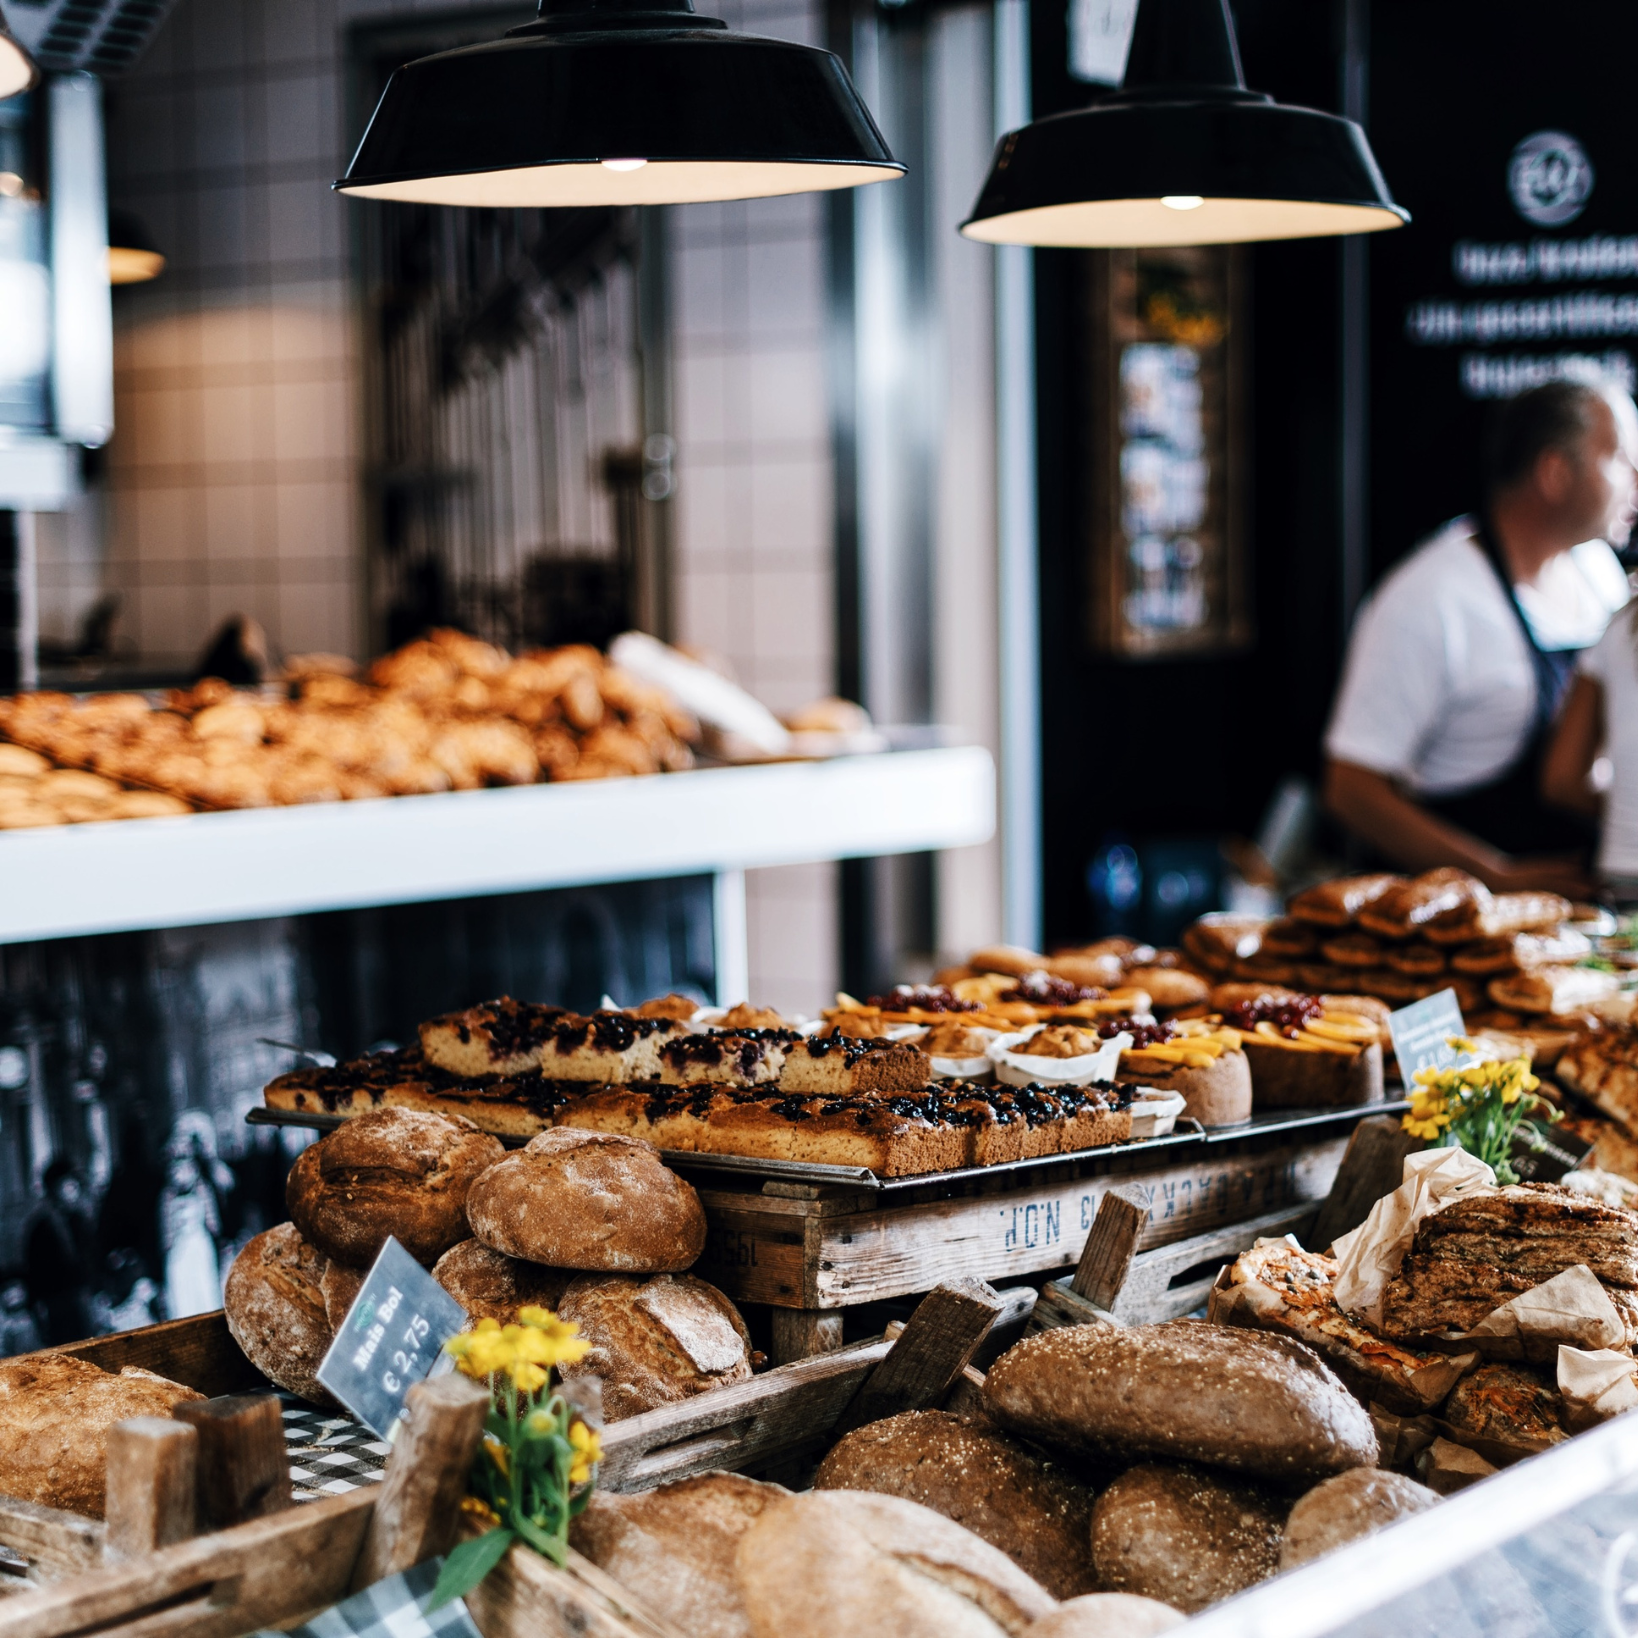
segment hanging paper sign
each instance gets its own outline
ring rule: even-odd
[[[1389,1023],[1401,1078],[1407,1090],[1413,1086],[1416,1072],[1429,1068],[1442,1070],[1469,1061],[1471,1055],[1462,1054],[1448,1044],[1450,1038],[1464,1036],[1466,1032],[1455,990],[1448,988],[1390,1014]]]
[[[316,1377],[356,1418],[385,1439],[401,1416],[407,1389],[430,1375],[442,1356],[443,1345],[466,1325],[465,1311],[405,1250],[396,1239],[389,1237],[341,1325]]]

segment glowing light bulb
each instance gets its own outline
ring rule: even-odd
[[[1203,196],[1162,196],[1160,202],[1166,208],[1177,211],[1190,211],[1200,208],[1204,202]]]
[[[649,162],[644,158],[627,158],[625,159],[607,159],[600,162],[603,168],[618,172],[629,172],[639,170]]]

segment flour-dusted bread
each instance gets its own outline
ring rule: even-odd
[[[0,1494],[99,1518],[104,1512],[107,1431],[116,1423],[131,1417],[169,1417],[175,1404],[204,1399],[204,1395],[146,1370],[127,1366],[116,1375],[69,1354],[44,1352],[0,1360]]]
[[[571,1527],[571,1545],[631,1592],[646,1607],[691,1638],[750,1638],[752,1630],[738,1581],[736,1555],[740,1539],[771,1502],[790,1494],[782,1487],[726,1472],[711,1472],[631,1495],[598,1490]]]
[[[517,1322],[519,1309],[530,1305],[555,1310],[575,1273],[513,1259],[470,1238],[449,1249],[432,1268],[433,1277],[454,1297],[472,1321],[491,1317],[502,1325]]]
[[[368,1275],[368,1269],[354,1267],[332,1260],[327,1263],[319,1282],[326,1318],[333,1334],[340,1330]]]
[[[737,1554],[740,1583],[754,1638],[997,1638],[1020,1633],[1057,1607],[1052,1597],[1002,1553],[939,1514],[901,1498],[846,1491],[813,1491],[773,1501],[741,1538]]]
[[[1359,1468],[1335,1476],[1307,1492],[1289,1513],[1284,1529],[1280,1555],[1281,1570],[1294,1568],[1398,1520],[1432,1507],[1439,1499],[1432,1490],[1403,1475],[1371,1468]]]
[[[1066,1601],[1056,1610],[1034,1623],[1029,1630],[1029,1638],[1154,1638],[1182,1624],[1186,1618],[1180,1611],[1155,1599],[1122,1593],[1092,1593]]]
[[[329,1406],[335,1402],[315,1377],[334,1335],[322,1287],[329,1261],[302,1237],[294,1225],[286,1222],[252,1238],[235,1258],[224,1288],[224,1311],[230,1334],[251,1363],[272,1382],[314,1403]]]
[[[611,1276],[578,1278],[566,1288],[557,1309],[560,1317],[579,1325],[581,1339],[591,1343],[591,1351],[567,1371],[572,1377],[595,1376],[601,1380],[604,1413],[611,1420],[631,1416],[718,1387],[748,1379],[752,1373],[750,1338],[739,1312],[722,1291],[692,1276],[659,1275],[647,1278]]]
[[[429,1267],[450,1247],[468,1236],[465,1212],[467,1193],[475,1179],[506,1153],[498,1138],[481,1132],[465,1117],[390,1107],[356,1117],[301,1153],[291,1170],[286,1187],[287,1206],[301,1235],[328,1257],[357,1268],[371,1265],[389,1236],[397,1239],[411,1256]]]
[[[490,1248],[509,1256],[561,1268],[613,1273],[679,1272],[695,1262],[705,1247],[705,1216],[695,1189],[664,1165],[655,1147],[641,1140],[609,1133],[560,1128],[544,1132],[488,1170],[466,1197],[471,1233]]]
[[[1278,1570],[1282,1528],[1289,1503],[1265,1490],[1191,1465],[1156,1463],[1133,1467],[1102,1493],[1094,1509],[1091,1537],[1092,1557],[1104,1588],[1149,1597],[1191,1614],[1273,1575]]]
[[[1285,1483],[1312,1482],[1348,1468],[1376,1465],[1379,1447],[1369,1415],[1311,1349],[1284,1337],[1184,1320],[1135,1327],[1072,1326],[1027,1338],[1000,1357],[985,1378],[985,1407],[1000,1425],[1050,1446],[1061,1443],[1113,1461],[1199,1461]]]
[[[970,1424],[941,1411],[911,1411],[861,1427],[843,1438],[824,1459],[815,1478],[815,1488],[856,1490],[896,1496],[932,1508],[1002,1551],[1057,1598],[1070,1598],[1096,1587],[1087,1546],[1093,1498],[1091,1487],[1005,1435]]]

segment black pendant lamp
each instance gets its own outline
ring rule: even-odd
[[[817,48],[730,32],[721,20],[694,15],[691,0],[540,0],[539,17],[497,41],[436,54],[395,70],[338,190],[366,198],[471,206],[598,206],[727,200],[851,187],[903,174],[837,57]]]
[[[8,28],[3,12],[0,12],[0,101],[32,88],[38,81],[38,69],[30,56]]]
[[[1402,226],[1410,215],[1393,201],[1362,130],[1353,120],[1281,103],[1246,89],[1227,0],[1140,0],[1123,85],[1084,109],[1043,118],[1003,138],[964,235],[990,243],[1074,247],[1131,247],[1246,242],[1371,232]]]

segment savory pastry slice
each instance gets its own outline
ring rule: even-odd
[[[555,1025],[568,1014],[564,1008],[520,1002],[510,997],[502,997],[422,1023],[418,1028],[422,1051],[428,1062],[457,1075],[468,1077],[517,1074],[540,1066]]]
[[[1576,965],[1553,965],[1492,979],[1487,986],[1488,997],[1499,1007],[1526,1013],[1545,1014],[1567,1013],[1617,994],[1623,982],[1619,973]]]
[[[1455,944],[1471,939],[1554,929],[1573,914],[1572,901],[1557,894],[1541,892],[1476,896],[1426,921],[1425,936],[1436,943]]]

